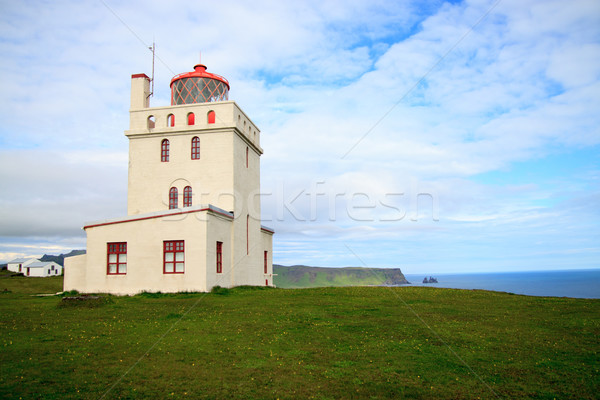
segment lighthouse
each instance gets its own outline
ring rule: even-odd
[[[143,291],[154,292],[208,291],[215,286],[263,285],[272,286],[272,238],[275,231],[262,225],[260,219],[260,158],[263,153],[260,143],[260,130],[235,102],[229,100],[230,83],[222,76],[208,72],[205,65],[197,64],[193,71],[176,75],[171,81],[171,105],[150,108],[150,78],[144,74],[133,74],[131,80],[130,125],[125,134],[129,141],[127,217],[86,223],[84,227],[87,237],[87,254],[65,259],[64,290],[121,294],[135,294]]]

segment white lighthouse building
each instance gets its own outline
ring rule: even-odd
[[[260,145],[260,131],[235,102],[228,100],[229,84],[225,78],[208,72],[205,66],[198,64],[194,71],[175,76],[171,82],[171,106],[149,107],[150,78],[144,74],[132,75],[131,90],[130,129],[124,133],[129,139],[128,212],[126,217],[89,223],[84,226],[87,236],[87,254],[65,259],[64,291],[134,294],[144,291],[154,292],[209,291],[213,286],[231,287],[241,285],[272,285],[272,236],[274,231],[260,224],[260,157],[263,151]]]

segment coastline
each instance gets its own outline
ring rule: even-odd
[[[410,282],[409,286],[415,286],[479,290],[486,290],[532,296],[600,299],[600,269],[588,269],[586,270],[567,270],[499,272],[463,273],[447,274],[449,273],[435,274],[426,273],[420,274],[405,273],[406,279]],[[423,277],[431,275],[438,279],[438,283],[422,283]]]

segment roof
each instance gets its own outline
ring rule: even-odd
[[[196,64],[194,67],[194,71],[179,74],[173,77],[171,81],[170,86],[172,86],[175,81],[182,79],[195,77],[204,78],[214,79],[222,82],[226,85],[228,90],[230,90],[230,86],[228,81],[223,77],[219,75],[207,72],[206,73],[207,67],[202,64]]]
[[[7,264],[14,264],[23,263],[32,260],[36,260],[38,259],[30,258],[17,258],[15,259],[10,261],[9,260]]]
[[[42,268],[51,265],[56,265],[60,266],[60,265],[54,262],[43,262],[39,261],[28,265],[27,267],[30,268]]]
[[[261,230],[268,232],[272,234],[276,233],[275,232],[274,229],[271,228],[263,225],[261,225]]]

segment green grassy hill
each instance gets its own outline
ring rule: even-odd
[[[59,296],[35,297],[32,293],[49,293],[60,287],[60,278],[35,278],[0,276],[0,399],[303,399],[386,399],[395,398],[426,399],[511,399],[598,398],[598,372],[600,368],[600,300],[531,297],[492,292],[416,287],[352,287],[285,290],[262,287],[243,287],[211,293],[145,294],[129,297],[108,297],[103,301],[63,302]]]
[[[352,267],[344,268],[334,268],[312,267],[300,265],[288,267],[274,264],[273,268],[275,276],[273,281],[278,288],[305,288],[320,287],[343,286],[380,286],[385,285],[389,286],[405,284],[408,283],[400,269],[370,268],[356,268]]]

